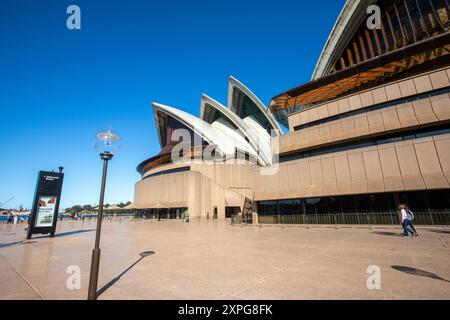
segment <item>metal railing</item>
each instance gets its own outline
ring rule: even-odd
[[[138,218],[143,218],[137,214],[133,213],[103,213],[103,215],[102,219],[105,221],[121,221],[132,220]],[[96,221],[98,216],[97,214],[86,214],[82,215],[78,215],[76,219],[72,216],[64,216],[62,220],[75,221]],[[57,220],[61,220],[60,216]]]
[[[362,225],[391,225],[400,224],[399,213],[379,212],[372,212],[370,213],[354,213],[332,214],[309,214],[303,215],[299,214],[295,215],[276,215],[272,216],[260,215],[258,217],[258,222],[261,224],[306,224],[313,225],[317,224]],[[419,225],[450,225],[450,212],[416,212],[415,215],[414,224]]]
[[[245,224],[245,225],[249,224],[253,224],[253,218],[252,214],[241,214],[237,215],[232,215],[231,218],[231,223],[232,225],[239,224]]]

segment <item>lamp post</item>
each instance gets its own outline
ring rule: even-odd
[[[103,169],[98,213],[97,222],[95,242],[95,246],[92,252],[92,256],[89,283],[88,300],[97,300],[97,293],[98,277],[100,261],[100,239],[103,209],[106,180],[108,163],[113,157],[116,154],[120,151],[122,145],[121,138],[110,130],[106,130],[97,134],[94,143],[94,148],[100,155],[100,157],[103,161]]]

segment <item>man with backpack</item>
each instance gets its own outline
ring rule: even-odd
[[[407,237],[410,232],[412,236],[418,236],[418,234],[413,224],[413,221],[415,217],[414,213],[410,210],[408,206],[404,204],[403,203],[400,207],[401,211],[402,223],[404,231],[404,236]]]
[[[415,215],[410,209],[407,205],[406,207],[407,215],[408,227],[414,232],[414,236],[418,236],[418,234],[413,224],[413,220],[415,219]]]

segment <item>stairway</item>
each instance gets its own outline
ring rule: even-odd
[[[253,205],[253,200],[248,198],[249,197],[245,197],[243,206],[242,215],[242,222],[248,224],[252,224],[253,222],[253,209],[252,211]]]

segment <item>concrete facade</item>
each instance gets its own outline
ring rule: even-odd
[[[258,161],[245,160],[237,163],[233,160],[223,161],[192,161],[183,164],[167,163],[146,164],[142,173],[142,180],[136,183],[135,203],[140,209],[186,207],[191,217],[206,218],[211,217],[211,212],[217,210],[219,219],[226,218],[226,207],[239,207],[242,213],[249,209],[254,217],[259,214],[258,203],[264,201],[349,196],[390,193],[395,196],[396,207],[399,201],[398,192],[450,190],[450,67],[443,50],[438,50],[426,57],[438,60],[431,65],[421,54],[430,48],[419,48],[414,42],[402,49],[401,56],[406,61],[394,62],[400,51],[391,50],[383,53],[383,59],[376,61],[377,77],[385,77],[370,84],[370,70],[365,65],[364,80],[348,80],[347,71],[358,72],[358,65],[335,74],[337,81],[346,81],[348,93],[336,92],[337,97],[323,102],[321,97],[317,97],[317,103],[294,106],[287,115],[288,134],[281,134],[278,130],[269,137],[267,132],[280,126],[273,124],[274,119],[255,95],[234,78],[229,79],[228,110],[215,100],[217,112],[235,120],[241,128],[240,134],[258,154]],[[297,101],[295,92],[310,99],[306,88],[320,92],[318,85],[323,79],[316,79],[312,82],[288,92],[289,101]],[[327,46],[326,55],[321,57],[322,73],[334,63],[329,57],[338,57],[343,52],[328,52],[333,48],[338,51],[340,46]],[[353,6],[359,5],[359,1],[349,1],[338,21],[347,21],[343,15]],[[335,41],[353,38],[348,34],[334,32]],[[265,147],[259,151],[254,139],[263,135]],[[322,74],[326,79],[322,88],[328,88],[331,74]],[[174,172],[170,170],[185,167],[188,172]],[[281,94],[271,101],[282,101],[286,95]],[[210,112],[209,124],[217,120]],[[201,112],[203,118],[205,113],[203,97]],[[442,209],[445,213],[450,213],[450,206]],[[373,63],[367,59],[359,65]],[[273,156],[269,162],[268,152]],[[338,30],[347,30],[345,25]],[[163,125],[158,130],[167,130]],[[427,205],[430,212],[435,210]],[[444,47],[449,43],[439,43]],[[389,73],[379,73],[389,69]],[[260,156],[264,149],[264,158]]]
[[[294,198],[317,197],[337,195],[344,195],[436,189],[443,189],[450,188],[450,174],[449,170],[450,162],[450,134],[439,136],[405,141],[373,147],[359,148],[354,150],[329,154],[281,163],[277,175],[269,176],[260,176],[258,170],[254,170],[255,200],[290,199]]]
[[[351,95],[336,99],[296,113],[291,114],[288,119],[289,123],[289,131],[293,132],[295,127],[348,112],[365,108],[379,104],[397,100],[402,98],[406,98],[436,90],[450,87],[450,68],[443,68],[443,69],[411,77],[380,86]],[[440,116],[444,116],[448,119],[450,111],[444,107],[436,111]],[[433,118],[434,121],[442,119]],[[289,135],[284,137],[291,137]]]

